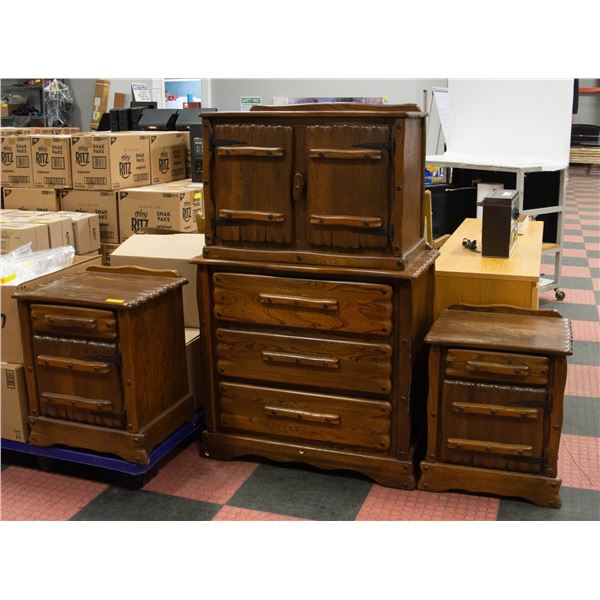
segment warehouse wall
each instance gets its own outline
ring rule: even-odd
[[[74,99],[73,117],[73,121],[72,125],[79,127],[83,130],[89,130],[91,121],[93,97],[95,88],[95,79],[68,79],[64,82],[71,86]],[[150,90],[152,90],[152,79],[147,79],[137,78],[135,79],[110,79],[109,109],[113,107],[114,92],[125,93],[125,106],[129,106],[131,99],[131,82],[148,84]]]
[[[600,125],[600,93],[591,94],[579,93],[579,100],[578,113],[573,116],[573,122],[579,124],[591,124]],[[600,87],[600,79],[579,79],[579,87]]]
[[[447,79],[210,79],[206,97],[211,106],[222,110],[240,111],[240,96],[260,96],[263,104],[271,104],[274,96],[301,97],[373,97],[386,96],[389,104],[400,103],[414,103],[423,107],[423,89],[430,91],[432,86],[447,87]],[[427,152],[434,153],[439,121],[434,110],[429,128]],[[208,104],[203,100],[203,105]]]

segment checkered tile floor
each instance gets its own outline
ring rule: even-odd
[[[567,204],[564,222],[564,247],[561,287],[567,293],[564,302],[556,302],[552,291],[541,295],[541,307],[556,308],[573,322],[574,355],[570,357],[565,402],[565,414],[559,461],[559,475],[563,480],[561,509],[542,508],[521,501],[458,493],[432,493],[384,488],[358,476],[320,471],[304,466],[285,466],[247,461],[216,461],[200,457],[196,441],[179,451],[141,490],[131,491],[109,481],[100,482],[88,473],[46,472],[18,464],[2,465],[1,515],[3,520],[332,520],[600,520],[600,172],[596,167],[586,176],[582,168],[573,168],[569,174]],[[542,270],[549,275],[553,270],[553,256],[545,256]]]

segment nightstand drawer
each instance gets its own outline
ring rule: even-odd
[[[117,324],[114,314],[110,311],[77,307],[35,304],[31,308],[31,321],[33,331],[37,333],[62,334],[83,337],[114,340],[117,336]]]
[[[392,388],[392,349],[389,345],[267,334],[251,332],[217,329],[217,339],[218,373],[223,377],[231,377],[307,386],[388,395]]]
[[[222,320],[285,327],[292,327],[380,335],[384,336],[392,334],[392,320],[393,294],[391,286],[379,284],[326,281],[245,274],[219,273],[213,275],[214,291],[214,316]]]
[[[113,427],[122,427],[124,418],[118,350],[116,344],[102,342],[34,335],[33,339],[34,365],[36,375],[37,391],[42,416],[46,416]]]
[[[549,363],[548,359],[544,357],[498,352],[479,351],[475,350],[449,349],[447,353],[445,373],[446,378],[458,378],[472,380],[486,381],[513,382],[519,384],[545,385],[548,381]]]
[[[386,402],[251,386],[222,382],[219,387],[220,424],[222,428],[285,437],[381,450],[386,450],[390,447],[391,404]]]
[[[439,451],[441,461],[474,466],[530,472],[540,472],[543,447],[544,419],[548,409],[546,393],[544,389],[452,381],[444,381],[442,388],[442,433]]]

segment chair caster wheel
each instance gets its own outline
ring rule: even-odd
[[[561,290],[557,289],[556,291],[555,289],[555,294],[556,300],[560,301],[564,300],[565,296],[565,292]]]

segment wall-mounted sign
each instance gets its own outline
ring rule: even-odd
[[[256,97],[242,96],[240,100],[240,106],[242,111],[250,111],[251,107],[255,105],[261,105],[261,97]]]
[[[137,102],[151,102],[152,100],[148,85],[145,83],[133,83],[131,84],[133,99]]]

